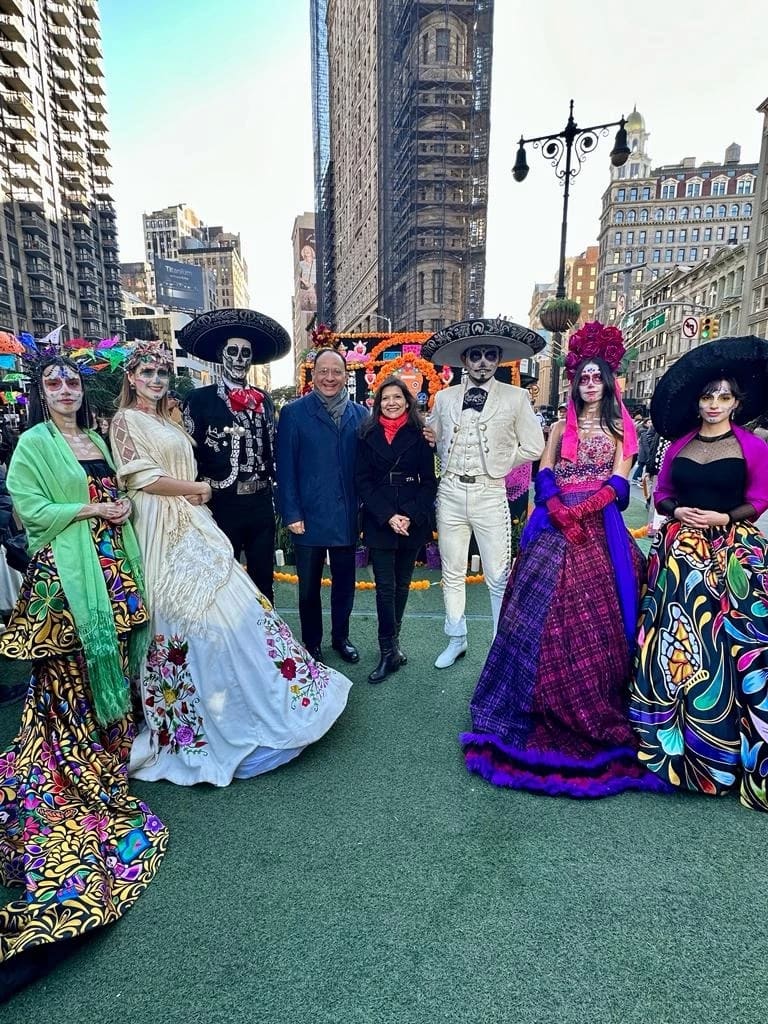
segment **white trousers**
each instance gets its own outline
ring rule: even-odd
[[[482,562],[482,568],[490,594],[495,636],[502,601],[510,571],[511,551],[511,524],[504,480],[478,476],[474,484],[461,483],[453,474],[442,477],[438,491],[437,510],[438,539],[442,566],[443,594],[446,614],[444,630],[448,636],[463,636],[467,632],[465,615],[467,566],[470,537],[474,533]]]

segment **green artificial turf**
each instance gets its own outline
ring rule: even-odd
[[[327,736],[287,767],[222,790],[136,783],[133,787],[170,826],[171,842],[159,875],[129,914],[0,1011],[0,1021],[16,1024],[220,1024],[433,1024],[464,1021],[512,1024],[711,1024],[762,1021],[768,996],[765,961],[768,920],[765,879],[766,819],[728,799],[633,794],[583,803],[496,789],[464,770],[456,735],[469,725],[467,704],[489,645],[490,621],[487,591],[469,587],[470,651],[455,668],[438,673],[431,664],[443,644],[440,588],[412,593],[402,639],[409,665],[377,688],[364,682],[376,659],[373,593],[358,593],[352,633],[364,656],[349,672],[355,682],[347,711]],[[295,626],[295,588],[280,584],[276,603]],[[19,707],[0,713],[0,740],[11,737]]]

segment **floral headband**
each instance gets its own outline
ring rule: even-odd
[[[125,372],[134,372],[140,365],[151,363],[166,367],[169,371],[173,371],[174,366],[172,353],[162,342],[156,341],[140,342],[134,345],[124,363]]]

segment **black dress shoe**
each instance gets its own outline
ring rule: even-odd
[[[323,661],[322,651],[319,645],[315,647],[305,647],[308,653],[315,661],[319,662]]]
[[[332,644],[333,649],[337,652],[344,661],[353,664],[359,662],[359,653],[356,647],[352,644],[348,638],[338,641],[334,641]]]

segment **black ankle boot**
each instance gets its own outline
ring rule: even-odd
[[[374,670],[369,674],[368,679],[369,683],[380,683],[388,676],[398,670],[400,666],[400,662],[394,638],[389,638],[380,640],[380,659],[378,664]]]
[[[400,665],[405,665],[409,662],[407,656],[400,646],[400,638],[401,622],[397,622],[394,640],[396,653],[399,659]]]

